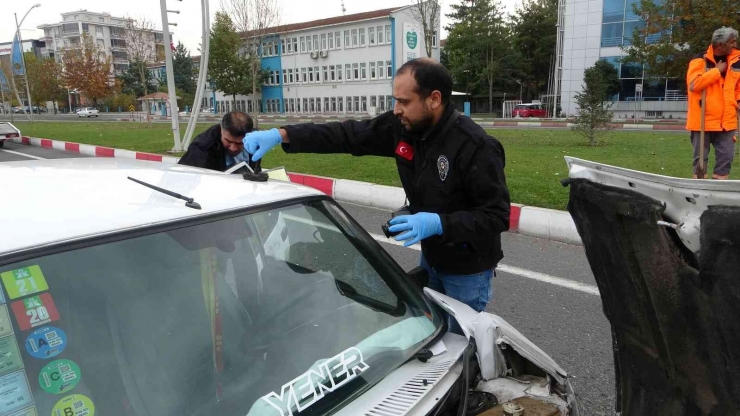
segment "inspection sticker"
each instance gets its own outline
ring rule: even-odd
[[[6,272],[0,273],[3,282],[10,299],[16,299],[28,295],[48,290],[48,286],[44,276],[39,266],[35,265]]]
[[[9,313],[7,305],[0,305],[0,337],[15,333],[13,327],[9,317]]]
[[[23,366],[22,358],[20,354],[20,351],[14,336],[9,336],[4,338],[0,338],[0,374],[5,374],[22,368]]]
[[[41,388],[48,393],[55,394],[65,393],[71,390],[79,383],[81,376],[81,372],[79,366],[73,361],[65,359],[61,359],[53,361],[43,368],[39,375],[39,383]]]
[[[37,296],[33,296],[22,300],[13,302],[11,306],[19,326],[21,330],[27,330],[31,328],[43,325],[47,323],[59,320],[59,314],[50,293],[44,293]]]
[[[51,326],[46,326],[33,331],[28,337],[25,343],[27,353],[35,358],[42,359],[52,358],[60,354],[66,346],[67,342],[67,337],[65,332],[59,328]]]
[[[65,397],[58,401],[52,410],[52,416],[94,416],[95,412],[95,408],[93,402],[86,396],[78,394],[74,394]]]
[[[33,403],[33,399],[29,385],[24,371],[20,371],[0,377],[0,414],[4,415],[27,407]]]

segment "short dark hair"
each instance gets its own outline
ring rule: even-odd
[[[248,133],[253,131],[254,125],[252,118],[246,113],[239,111],[233,111],[224,115],[220,126],[227,131],[233,136],[238,137],[244,136]]]
[[[433,91],[438,90],[441,94],[443,104],[447,104],[450,100],[452,93],[453,83],[452,78],[448,70],[440,63],[430,58],[417,58],[404,63],[398,70],[396,75],[400,75],[408,72],[413,75],[417,84],[417,93],[423,98],[429,97]]]

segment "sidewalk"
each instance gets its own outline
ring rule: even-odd
[[[343,179],[336,179],[296,173],[288,173],[292,182],[315,188],[339,201],[391,211],[401,207],[406,199],[405,191],[401,188]],[[512,203],[510,219],[510,232],[519,233],[524,235],[577,245],[581,245],[581,241],[569,212],[521,205]],[[12,139],[16,143],[76,153],[94,157],[103,157],[124,158],[176,164],[178,158],[148,153],[39,138],[23,137]]]

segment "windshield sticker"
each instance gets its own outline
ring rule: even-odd
[[[39,383],[42,389],[48,393],[53,394],[60,394],[68,392],[72,389],[79,383],[81,376],[80,368],[75,362],[65,359],[53,361],[42,369],[39,375]]]
[[[20,354],[20,351],[14,336],[9,336],[0,339],[0,374],[6,374],[21,369],[23,366],[22,358]]]
[[[65,397],[58,401],[52,410],[52,416],[94,416],[95,412],[95,407],[92,401],[86,396],[78,394],[74,394]]]
[[[27,407],[33,403],[33,399],[29,385],[24,371],[20,371],[0,377],[0,414],[4,415]]]
[[[23,331],[55,321],[59,320],[59,314],[50,293],[44,293],[37,296],[33,296],[19,301],[13,302],[11,306],[19,326]]]
[[[10,320],[7,305],[0,305],[0,337],[15,333],[14,332],[13,326]]]
[[[67,342],[67,337],[64,331],[56,327],[48,326],[36,330],[29,335],[25,343],[25,347],[28,354],[35,358],[42,359],[47,359],[52,358],[60,354],[66,346]]]
[[[38,416],[35,405],[31,407],[23,410],[17,413],[15,413],[9,416]]]
[[[39,266],[36,265],[1,273],[0,275],[7,291],[10,299],[16,299],[28,295],[48,290],[48,286],[44,276]]]
[[[361,373],[366,371],[369,367],[364,361],[361,351],[355,347],[351,347],[335,356],[316,365],[300,376],[282,386],[280,394],[273,392],[261,398],[276,410],[280,416],[292,416],[295,408],[300,413],[323,398],[328,393],[335,391],[356,377]]]

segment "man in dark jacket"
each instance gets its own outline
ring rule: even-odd
[[[429,287],[467,304],[477,311],[483,311],[491,297],[491,280],[498,262],[502,259],[501,233],[509,229],[510,200],[504,174],[505,156],[503,146],[469,118],[459,114],[450,103],[452,80],[448,71],[440,64],[427,57],[406,62],[398,71],[393,83],[394,109],[369,121],[350,120],[340,123],[302,124],[248,134],[245,143],[254,160],[259,160],[271,148],[281,143],[284,150],[291,153],[348,153],[356,156],[373,155],[395,158],[400,178],[408,199],[411,215],[396,216],[391,222],[390,231],[402,233],[395,238],[407,246],[420,242],[422,250],[421,265],[429,271]]]
[[[178,163],[180,164],[220,171],[224,171],[239,162],[246,161],[254,171],[258,171],[261,163],[252,161],[249,154],[244,147],[243,141],[245,134],[253,131],[253,120],[245,113],[236,111],[227,113],[223,118],[220,125],[215,125],[199,135],[193,140],[188,149]]]

